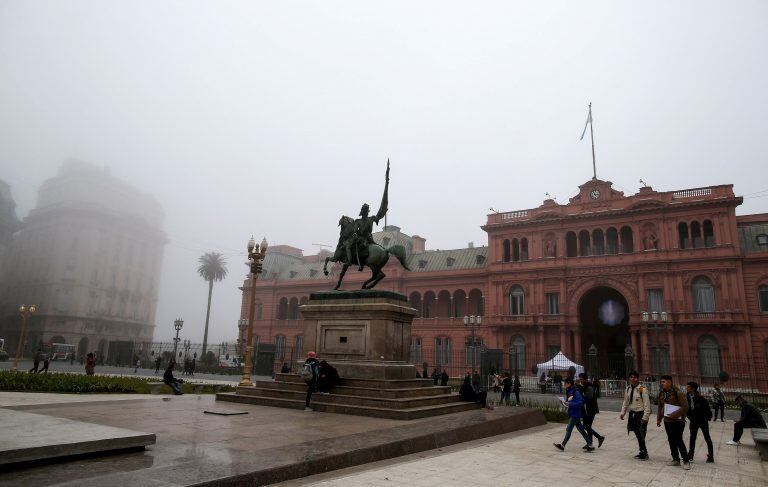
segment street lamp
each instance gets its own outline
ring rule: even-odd
[[[177,318],[174,322],[174,327],[176,331],[176,335],[174,339],[174,344],[173,361],[176,361],[177,354],[177,350],[178,342],[180,341],[179,334],[183,326],[183,321],[181,318]]]
[[[593,377],[599,377],[598,368],[598,359],[597,361],[598,354],[598,350],[594,343],[592,343],[587,352],[590,371],[590,375]]]
[[[250,382],[251,364],[251,353],[253,337],[253,325],[255,309],[256,289],[256,281],[257,277],[262,271],[263,263],[267,249],[267,243],[266,238],[262,240],[261,244],[257,247],[252,236],[248,242],[247,247],[250,264],[250,295],[246,345],[245,365],[243,368],[243,376],[239,385],[247,387],[254,385]]]
[[[241,362],[244,358],[245,352],[245,344],[246,342],[244,334],[248,326],[248,323],[246,319],[240,319],[238,322],[239,335],[238,342],[240,346],[239,354],[241,358]]]
[[[476,326],[480,326],[482,322],[482,318],[480,315],[476,316],[472,315],[470,316],[464,316],[464,326],[471,326],[472,356],[471,360],[472,368],[471,374],[474,378],[476,363],[476,345],[475,330]]]
[[[654,354],[651,363],[651,372],[653,376],[655,372],[660,372],[661,369],[659,331],[667,329],[668,313],[664,311],[659,312],[657,311],[647,312],[649,311],[642,311],[642,320],[646,325],[648,331],[655,331],[655,341]]]
[[[10,371],[16,371],[18,362],[20,358],[23,344],[26,324],[27,319],[32,317],[38,309],[35,304],[27,306],[21,304],[18,309],[21,321],[21,329],[15,358]]]

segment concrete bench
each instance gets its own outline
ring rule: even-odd
[[[768,429],[762,428],[751,428],[751,433],[757,449],[760,455],[762,461],[768,461]]]

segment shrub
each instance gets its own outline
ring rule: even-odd
[[[132,377],[117,377],[60,373],[32,374],[21,372],[0,371],[0,391],[43,392],[68,393],[135,393],[146,394],[150,393],[149,382],[156,382],[155,379]],[[183,392],[194,392],[190,384],[184,383],[182,388]],[[207,386],[203,390],[204,394],[213,392],[212,386]],[[233,390],[228,386],[223,386],[221,392]],[[167,393],[172,392],[168,386],[164,386],[163,390]]]
[[[548,403],[542,403],[524,398],[521,401],[521,406],[538,409],[543,412],[545,419],[549,422],[567,422],[568,418],[567,411],[562,407],[556,404]]]

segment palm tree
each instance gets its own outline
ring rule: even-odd
[[[197,271],[200,276],[209,283],[208,301],[205,326],[202,356],[206,358],[207,343],[211,302],[213,285],[214,281],[222,281],[226,276],[228,271],[226,267],[226,261],[223,255],[215,252],[209,252],[199,258],[200,265]]]

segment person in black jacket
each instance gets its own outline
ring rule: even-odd
[[[330,394],[329,389],[339,383],[339,376],[338,371],[325,360],[321,360],[319,364],[318,383],[318,392],[321,394]]]
[[[510,401],[511,392],[512,384],[512,380],[509,372],[506,372],[503,379],[501,383],[502,386],[500,399],[499,404],[504,405],[509,405]]]
[[[171,360],[169,363],[167,368],[164,373],[163,379],[164,383],[170,386],[173,390],[175,395],[182,395],[181,386],[179,385],[185,382],[181,379],[174,378],[173,373],[175,362]]]
[[[487,404],[487,391],[476,392],[472,385],[472,379],[471,372],[467,370],[467,372],[462,385],[459,390],[460,400],[468,402],[475,402],[479,403],[484,407],[488,409],[494,409],[491,405]]]
[[[734,423],[734,432],[733,439],[726,444],[730,445],[740,445],[740,439],[745,428],[766,428],[766,423],[761,414],[754,406],[750,404],[739,394],[735,399],[736,404],[741,407],[741,415],[740,420]]]
[[[443,386],[448,386],[449,377],[445,369],[444,368],[440,376],[440,385]]]
[[[516,402],[519,407],[520,403],[520,397],[521,383],[518,375],[515,375],[515,379],[514,380],[512,389],[514,393],[516,398]]]
[[[689,382],[686,387],[687,391],[687,397],[689,405],[687,415],[690,421],[690,438],[688,456],[689,461],[693,461],[698,430],[701,429],[703,435],[708,448],[707,463],[713,463],[713,443],[710,436],[708,423],[712,418],[712,412],[707,400],[699,393],[699,384],[695,382]]]
[[[438,368],[434,368],[433,372],[431,376],[434,385],[438,385],[438,382],[440,378],[440,374],[437,369]]]
[[[590,438],[597,438],[598,442],[598,448],[601,447],[605,440],[605,436],[601,435],[596,431],[592,427],[595,417],[599,412],[597,397],[597,391],[594,385],[589,381],[586,373],[580,373],[577,386],[582,394],[583,400],[582,422]]]

